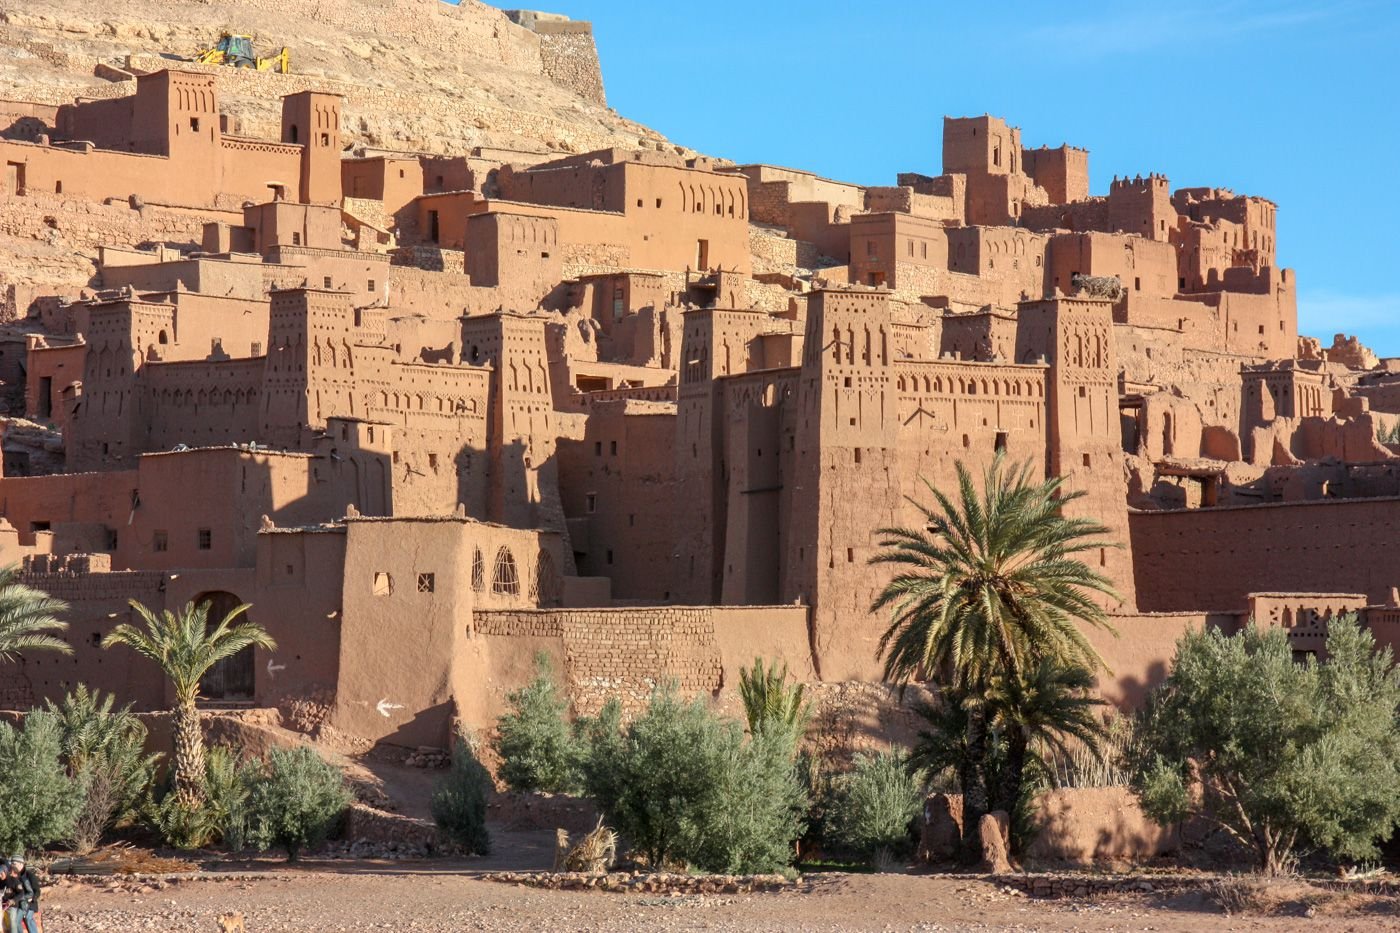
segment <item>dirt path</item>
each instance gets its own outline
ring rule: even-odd
[[[1278,930],[1347,931],[1400,930],[1396,902],[1332,898],[1316,903],[1310,919],[1297,904],[1269,917],[1227,917],[1200,894],[1170,898],[1124,896],[1095,901],[1040,901],[1006,893],[982,881],[934,876],[882,875],[827,876],[809,893],[667,898],[632,895],[545,891],[484,881],[471,876],[465,866],[435,862],[416,864],[345,864],[333,875],[321,867],[279,873],[260,881],[189,881],[143,895],[115,894],[92,889],[56,889],[45,895],[46,933],[148,930],[213,933],[219,914],[236,909],[247,915],[247,932],[337,933],[388,929],[440,933],[475,930],[654,931],[1123,931]]]

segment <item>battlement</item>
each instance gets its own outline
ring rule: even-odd
[[[1159,189],[1165,191],[1169,189],[1169,181],[1166,175],[1151,173],[1145,177],[1138,175],[1130,179],[1125,176],[1121,178],[1114,176],[1110,186],[1110,192],[1130,191],[1135,190],[1143,191]]]

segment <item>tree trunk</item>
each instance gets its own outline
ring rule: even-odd
[[[1006,761],[997,781],[992,809],[1002,810],[1014,818],[1020,799],[1028,753],[1028,745],[1023,732],[1019,729],[1012,727],[1003,735],[1006,742]]]
[[[191,807],[201,806],[205,800],[205,752],[198,711],[193,697],[178,699],[172,715],[172,723],[174,747],[174,785],[176,794],[181,803]]]
[[[985,777],[988,748],[988,739],[984,711],[979,707],[969,710],[966,747],[967,758],[960,778],[962,785],[962,836],[965,855],[973,861],[980,861],[982,857],[979,826],[982,816],[989,812],[988,792]]]

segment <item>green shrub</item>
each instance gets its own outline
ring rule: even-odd
[[[871,858],[907,854],[913,848],[915,821],[921,811],[924,798],[921,779],[910,772],[907,755],[895,752],[887,752],[874,755],[857,755],[852,771],[836,781],[834,801],[829,816],[828,837],[843,847]]]
[[[37,710],[27,716],[22,729],[0,722],[0,850],[21,851],[70,839],[85,797],[81,779],[69,778],[61,759],[61,728],[53,713]]]
[[[577,750],[566,718],[567,704],[558,694],[547,655],[542,653],[536,656],[536,678],[525,687],[510,693],[507,698],[511,711],[498,720],[494,749],[501,759],[499,775],[509,788],[519,791],[572,792],[578,788]]]
[[[1400,676],[1389,648],[1376,652],[1373,637],[1349,616],[1330,622],[1325,661],[1296,662],[1287,635],[1281,628],[1250,628],[1228,638],[1215,629],[1183,636],[1167,681],[1151,696],[1140,727],[1141,745],[1135,787],[1146,813],[1164,824],[1192,816],[1213,822],[1255,853],[1260,868],[1270,875],[1288,871],[1296,845],[1308,844],[1346,861],[1375,858],[1378,844],[1400,824],[1400,756]]]
[[[777,735],[746,742],[739,724],[718,718],[701,700],[683,702],[669,685],[655,692],[645,712],[621,731],[615,705],[586,727],[589,744],[584,767],[590,795],[597,800],[608,821],[653,867],[681,861],[706,870],[732,872],[773,871],[791,862],[793,841],[800,835],[807,799],[792,759],[790,743]]]
[[[45,711],[53,716],[58,726],[62,761],[68,776],[84,787],[84,800],[75,823],[70,842],[80,854],[94,848],[104,832],[136,816],[140,803],[149,791],[160,755],[145,753],[147,730],[129,706],[114,709],[114,697],[89,690],[80,684],[58,703],[45,700]]]
[[[775,872],[791,865],[794,855],[794,842],[803,835],[810,799],[793,759],[792,734],[779,730],[763,730],[748,741],[728,745],[711,792],[702,799],[695,821],[688,825],[681,849],[687,860],[712,872],[730,873]]]
[[[490,837],[486,827],[487,798],[491,783],[489,774],[466,743],[459,740],[454,750],[451,768],[435,789],[431,801],[431,813],[437,825],[445,834],[469,853],[488,854],[491,848]]]
[[[312,749],[301,746],[290,749],[273,748],[265,760],[251,762],[248,768],[248,840],[261,851],[275,846],[284,850],[293,862],[301,852],[324,842],[350,805],[352,796],[340,771],[325,761]]]

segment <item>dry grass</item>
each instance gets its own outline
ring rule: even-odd
[[[199,865],[190,861],[156,856],[151,850],[123,845],[111,845],[80,857],[56,859],[48,868],[54,874],[101,875],[157,874],[174,874],[199,871]]]
[[[1261,915],[1271,912],[1277,902],[1274,885],[1261,877],[1245,875],[1236,875],[1221,878],[1211,883],[1208,889],[1210,899],[1220,907],[1227,916],[1244,915]]]
[[[608,871],[615,862],[618,838],[615,832],[605,827],[600,816],[597,826],[569,851],[564,860],[564,871],[596,874]]]

